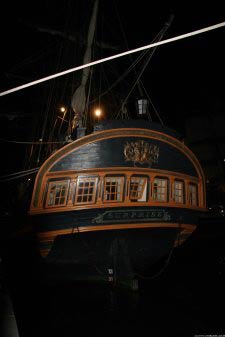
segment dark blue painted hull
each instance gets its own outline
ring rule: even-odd
[[[44,235],[54,233],[54,242],[45,260],[48,272],[54,270],[62,279],[83,280],[99,280],[106,281],[110,279],[127,281],[144,274],[150,270],[150,268],[162,258],[168,256],[177,244],[179,240],[184,241],[191,233],[182,234],[185,225],[197,225],[200,212],[187,209],[178,208],[146,207],[132,207],[128,208],[115,208],[73,211],[32,216],[33,223],[38,232]],[[40,240],[41,249],[48,249],[49,242]],[[121,230],[115,226],[123,226]],[[80,227],[84,231],[79,231]],[[150,227],[143,228],[145,225]],[[67,233],[63,234],[64,229]],[[59,235],[55,234],[58,230]]]
[[[38,234],[40,245],[40,251],[48,266],[57,265],[61,270],[68,267],[68,272],[62,272],[66,277],[73,274],[75,279],[130,279],[147,270],[163,257],[167,256],[175,246],[184,242],[197,226],[199,217],[205,208],[205,188],[203,171],[196,157],[172,131],[149,122],[135,121],[106,122],[92,133],[69,144],[52,154],[42,166],[36,179],[31,205],[31,221]]]
[[[135,229],[81,233],[68,235],[62,235],[57,237],[49,254],[46,259],[46,263],[51,265],[52,268],[63,278],[74,280],[99,280],[113,282],[126,281],[131,280],[137,277],[141,277],[147,273],[154,264],[171,252],[174,247],[175,241],[179,232],[179,228],[170,229],[165,229]],[[64,275],[61,271],[64,270]]]
[[[64,229],[75,229],[79,226],[89,227],[95,225],[109,225],[119,223],[121,224],[161,222],[170,223],[192,224],[197,225],[199,217],[204,213],[200,211],[181,208],[165,207],[122,207],[98,209],[69,211],[63,212],[39,214],[34,216],[33,214],[31,220],[37,231],[43,232],[48,231]]]

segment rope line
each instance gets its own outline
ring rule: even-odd
[[[5,175],[0,176],[0,179],[6,178],[22,174],[27,172],[31,172],[34,171],[39,170],[40,167],[38,167],[30,169],[17,172]]]
[[[36,173],[37,173],[38,169],[25,173],[18,175],[20,174],[16,175],[12,176],[13,177],[5,178],[1,179],[1,176],[0,179],[0,183],[13,180],[21,178],[25,176],[30,175]]]
[[[165,263],[161,269],[155,274],[151,276],[145,276],[138,273],[135,275],[141,279],[148,280],[152,280],[159,277],[167,268],[168,267],[172,257],[174,251],[176,247],[176,242],[180,240],[181,226],[181,221],[179,221],[178,224],[178,231],[175,239],[171,249],[165,261]]]
[[[25,141],[20,141],[8,140],[0,138],[0,142],[14,143],[19,144],[33,144],[31,145],[40,144],[38,145],[42,144],[40,145],[45,144],[63,144],[67,143],[67,141],[63,141],[47,142],[43,142],[39,141],[35,142]]]
[[[210,26],[184,34],[154,43],[124,52],[108,57],[95,61],[76,67],[57,73],[28,83],[5,91],[0,93],[0,96],[4,96],[13,92],[15,92],[34,85],[50,80],[54,78],[62,76],[88,67],[118,58],[134,53],[144,50],[152,48],[158,46],[166,44],[183,39],[200,34],[213,30],[220,28],[225,26],[225,22],[223,22],[218,24]]]

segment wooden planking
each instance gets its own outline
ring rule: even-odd
[[[144,229],[154,229],[158,228],[165,229],[170,229],[168,228],[182,230],[175,242],[176,247],[177,246],[183,243],[191,234],[195,230],[196,226],[191,224],[166,223],[155,223],[141,224],[135,223],[137,224],[123,224],[95,226],[84,227],[80,226],[75,228],[68,229],[64,229],[46,232],[38,232],[38,236],[40,244],[39,247],[40,254],[44,257],[46,257],[50,251],[56,237],[60,235],[67,235],[73,234],[75,235],[80,232],[101,231],[121,230]]]
[[[196,229],[196,225],[192,224],[188,224],[170,223],[160,222],[162,223],[146,223],[124,224],[116,224],[108,225],[86,226],[78,226],[71,228],[56,230],[45,232],[40,232],[39,231],[38,236],[40,240],[52,240],[52,238],[54,238],[58,235],[70,234],[82,232],[98,231],[117,230],[131,229],[138,228],[138,229],[143,228],[173,228],[182,229],[186,231],[191,233]]]
[[[86,136],[66,146],[59,150],[51,156],[49,158],[42,166],[36,178],[32,200],[32,205],[37,206],[38,198],[41,189],[43,185],[43,179],[46,173],[48,173],[54,165],[61,160],[66,156],[85,145],[93,143],[97,141],[121,137],[140,137],[145,138],[149,140],[155,139],[163,142],[169,144],[184,154],[191,161],[195,168],[198,176],[203,183],[203,191],[205,195],[204,175],[201,167],[197,159],[193,153],[181,142],[175,138],[161,132],[151,130],[143,129],[136,129],[138,128],[131,129],[121,128],[123,129],[104,130],[106,131],[97,132],[88,136]]]
[[[161,206],[178,207],[194,209],[205,209],[202,184],[196,177],[193,177],[176,173],[171,174],[171,172],[164,170],[160,171],[152,169],[131,169],[127,170],[122,168],[111,169],[99,169],[82,172],[82,171],[77,172],[73,170],[73,174],[69,171],[57,174],[52,172],[46,175],[44,181],[40,195],[40,197],[38,204],[39,207],[31,207],[30,213],[33,214],[40,213],[55,212],[64,210],[68,211],[78,209],[95,208],[116,207],[113,205],[120,206],[124,206],[126,207],[134,205],[139,206]],[[113,174],[120,174],[126,176],[126,184],[129,184],[130,177],[134,174],[138,174],[142,175],[143,173],[148,177],[151,188],[155,177],[165,177],[169,178],[169,191],[172,191],[174,179],[183,180],[185,184],[185,203],[175,203],[173,199],[173,194],[169,193],[169,198],[167,202],[160,202],[153,200],[151,195],[146,202],[134,202],[129,200],[127,193],[125,193],[125,199],[123,202],[105,203],[102,199],[102,194],[101,189],[103,185],[103,179],[108,173]],[[95,204],[90,204],[86,203],[82,205],[73,203],[71,199],[71,193],[67,206],[63,207],[62,206],[58,207],[56,206],[51,209],[44,207],[44,196],[46,192],[46,186],[48,182],[48,179],[62,179],[62,177],[70,179],[75,182],[78,175],[89,177],[94,176],[99,177],[99,188],[97,200]],[[188,195],[188,184],[192,183],[198,186],[198,197],[199,205],[197,206],[190,205]],[[128,186],[124,186],[124,191],[128,191]]]

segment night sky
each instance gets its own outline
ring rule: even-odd
[[[1,11],[1,72],[0,91],[5,90],[81,64],[85,48],[85,40],[93,1],[22,1],[5,3]],[[167,45],[158,47],[143,76],[142,81],[155,107],[166,125],[187,136],[186,123],[191,116],[219,115],[224,117],[225,105],[224,91],[225,27]],[[139,0],[138,2],[124,1],[100,1],[97,27],[95,39],[94,59],[98,59],[131,49],[149,44],[163,27],[170,15],[174,13],[174,19],[164,38],[173,37],[225,21],[225,11],[215,1],[208,5],[204,2],[195,4],[189,2],[178,5],[167,4]],[[39,139],[45,114],[49,114],[48,128],[51,128],[61,103],[69,107],[72,94],[79,82],[80,73],[65,76],[0,98],[0,124],[1,138],[30,141]],[[139,54],[128,57],[99,66],[94,69],[93,77],[96,88],[95,95],[107,89],[126,70]],[[24,159],[28,150],[14,145],[7,147],[3,144],[8,158],[3,166],[3,172],[13,172],[24,168]],[[107,107],[107,99],[109,103],[109,112],[113,109],[113,102],[123,99],[126,95],[135,78],[134,71],[108,95],[106,95],[100,100],[106,111],[106,117],[110,117]],[[137,89],[129,102],[129,108],[133,110],[134,102],[138,95]],[[156,115],[152,112],[152,119],[157,121]],[[225,129],[225,125],[220,126],[220,131]],[[98,46],[103,42],[107,47]],[[140,64],[135,70],[140,71]]]

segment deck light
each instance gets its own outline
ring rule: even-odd
[[[98,122],[100,121],[100,118],[102,114],[102,110],[100,108],[96,108],[98,109],[95,109],[94,114]]]
[[[102,112],[100,109],[96,109],[95,112],[95,116],[99,118],[101,116]]]
[[[61,123],[59,129],[58,133],[59,132],[60,133],[64,120],[65,122],[65,117],[67,112],[67,108],[65,106],[61,106],[59,110],[61,111],[59,112],[63,113],[63,116],[61,117],[59,116],[57,117],[61,119]]]
[[[63,105],[61,108],[60,106],[60,110],[63,114],[66,110],[66,109]]]

